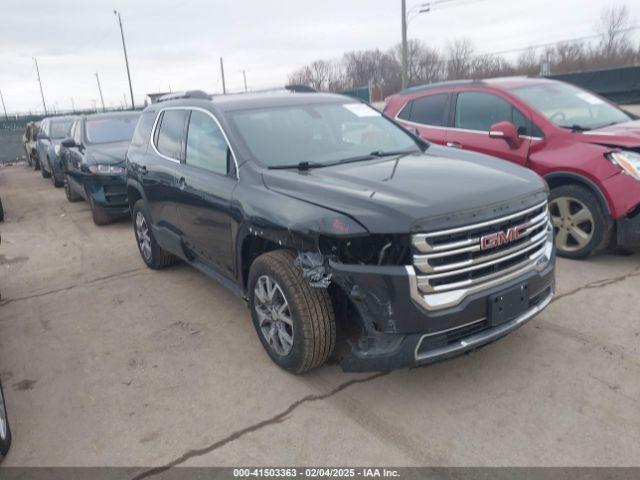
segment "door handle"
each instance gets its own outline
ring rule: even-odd
[[[186,187],[186,181],[184,177],[182,177],[178,179],[177,184],[178,182],[178,187],[182,190],[184,190]]]
[[[458,142],[446,142],[446,146],[448,147],[462,149],[462,145]]]

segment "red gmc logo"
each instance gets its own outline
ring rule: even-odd
[[[489,234],[481,237],[481,250],[485,250],[495,248],[499,246],[513,242],[521,238],[527,227],[526,223],[518,226],[512,227],[505,231]]]

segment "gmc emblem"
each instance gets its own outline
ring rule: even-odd
[[[481,250],[485,250],[495,248],[515,241],[521,238],[527,227],[526,223],[518,226],[512,227],[506,230],[486,235],[481,238]]]

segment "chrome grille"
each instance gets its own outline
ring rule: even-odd
[[[548,210],[546,201],[533,207],[489,221],[435,232],[416,234],[412,236],[412,244],[414,248],[413,263],[416,273],[416,287],[422,294],[434,294],[477,286],[515,272],[532,263],[544,252],[550,240],[550,227]],[[514,227],[522,227],[518,238],[497,247],[483,250],[481,240],[485,236],[507,231]]]

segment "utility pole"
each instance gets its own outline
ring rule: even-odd
[[[102,107],[103,112],[107,111],[106,110],[104,102],[103,95],[100,82],[98,73],[96,72],[95,71],[95,75],[97,82],[97,84],[100,96]]]
[[[243,73],[244,85],[244,89],[245,93],[248,92],[247,83],[246,75],[246,71],[244,70],[241,72]]]
[[[131,80],[130,71],[125,41],[120,13],[116,10],[114,10],[114,15],[116,15],[118,19],[121,35],[122,41],[125,60],[126,68],[128,79],[131,98],[132,109],[135,110],[135,105]]]
[[[74,98],[72,97],[70,98],[72,107],[72,113],[75,113],[75,107]]]
[[[47,110],[41,80],[37,60],[34,56],[33,59],[35,64],[37,75],[37,79],[39,83],[43,107],[45,115],[47,115]]]
[[[3,96],[1,90],[0,91],[0,99],[2,102],[3,109],[4,111],[5,119],[8,119],[7,111],[6,108]]]
[[[226,88],[225,77],[224,68],[223,59],[224,58],[220,57],[220,65],[222,82],[222,86],[223,94],[226,94]]]
[[[403,89],[407,87],[407,68],[408,58],[407,33],[407,19],[406,4],[406,0],[401,0],[401,16],[402,38],[402,87]]]

